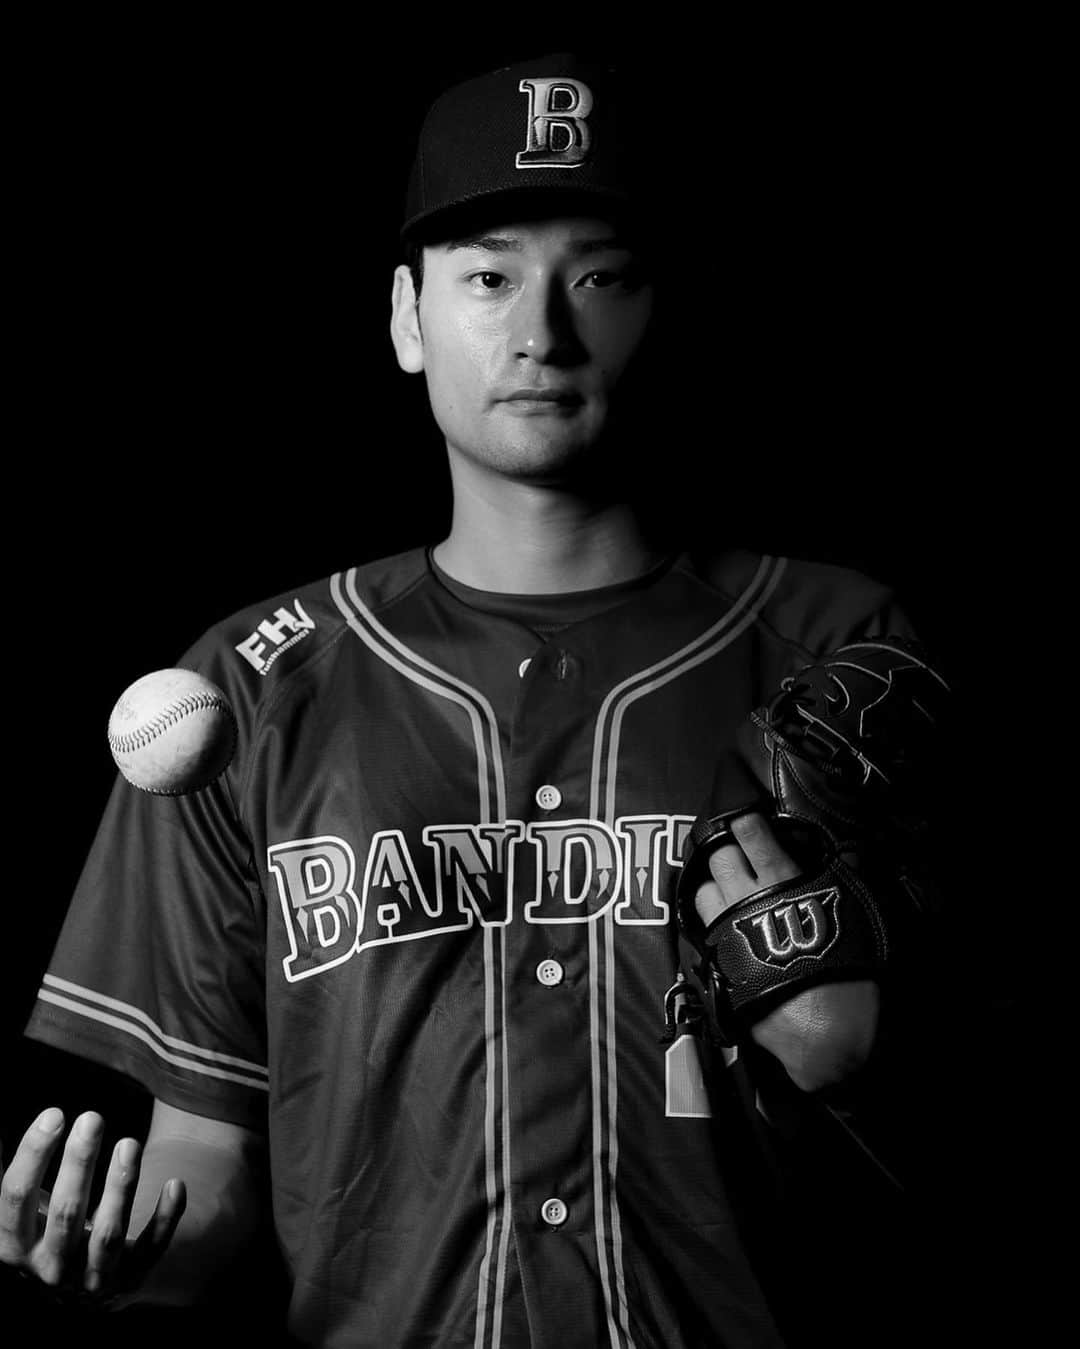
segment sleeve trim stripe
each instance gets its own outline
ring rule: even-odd
[[[38,995],[40,1000],[75,1012],[94,1020],[126,1032],[147,1045],[156,1055],[173,1065],[216,1078],[241,1084],[259,1090],[269,1092],[269,1083],[200,1063],[172,1054],[158,1046],[144,1030],[110,1014],[96,1010],[85,1005],[42,989]]]
[[[181,1051],[185,1054],[242,1070],[246,1074],[261,1080],[264,1087],[268,1080],[268,1069],[263,1065],[200,1047],[166,1034],[158,1024],[139,1008],[47,973],[38,996],[43,1000],[64,1006],[88,1016],[128,1030],[144,1041],[164,1058],[174,1062],[181,1061],[170,1056],[163,1046]],[[81,999],[77,1003],[46,990],[55,989]],[[95,1008],[105,1008],[118,1013],[120,1017],[108,1017],[105,1012],[98,1012]],[[140,1027],[128,1025],[128,1020],[141,1023]],[[190,1065],[203,1071],[211,1071],[197,1064]],[[248,1076],[238,1077],[233,1080],[248,1081]]]

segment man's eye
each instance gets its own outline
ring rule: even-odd
[[[498,273],[490,271],[485,271],[471,275],[470,280],[477,289],[491,291],[499,289],[505,282],[505,277]]]
[[[583,279],[584,284],[592,288],[605,288],[617,284],[624,279],[623,274],[612,271],[597,270],[588,274]]]
[[[645,278],[643,271],[638,265],[631,263],[615,269],[599,269],[586,274],[580,283],[584,288],[595,289],[608,289],[615,288],[628,293],[635,292],[644,284]]]

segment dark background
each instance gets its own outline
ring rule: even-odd
[[[209,625],[245,604],[353,564],[440,537],[449,507],[443,452],[420,382],[398,372],[387,333],[390,277],[411,146],[426,104],[445,82],[558,45],[548,41],[381,42],[309,26],[229,33],[175,28],[53,31],[26,39],[15,139],[13,280],[17,303],[8,499],[7,642],[19,655],[7,726],[12,802],[5,952],[3,1143],[8,1157],[28,1121],[47,1104],[106,1112],[112,1137],[144,1127],[147,1103],[123,1082],[22,1041],[19,1035],[113,777],[104,728],[116,696],[141,673],[168,665]],[[1005,907],[994,843],[970,785],[1008,777],[974,734],[994,711],[982,689],[983,636],[1017,592],[1007,496],[996,491],[992,448],[1006,432],[1008,396],[996,349],[1011,280],[999,261],[1008,230],[1009,90],[984,82],[969,47],[950,36],[882,27],[880,32],[729,33],[707,45],[693,32],[608,44],[637,64],[680,168],[661,265],[678,301],[678,328],[661,400],[655,508],[693,537],[845,563],[892,584],[959,689],[970,726],[955,763],[955,933],[966,1001],[939,1029],[956,1074],[918,1104],[945,1141],[926,1174],[955,1190],[941,1198],[960,1301],[990,1280],[998,1310],[974,1313],[990,1344],[1025,1301],[1023,1152],[1032,1123],[1015,1075],[1023,1034],[997,977],[993,932]]]

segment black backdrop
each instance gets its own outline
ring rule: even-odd
[[[169,665],[204,628],[242,605],[332,571],[437,537],[449,508],[443,453],[419,382],[398,372],[387,335],[390,274],[411,143],[428,99],[447,81],[538,50],[538,43],[437,43],[438,57],[366,44],[310,26],[302,33],[63,32],[27,42],[18,135],[13,276],[20,295],[8,483],[7,643],[16,651],[7,729],[13,811],[5,956],[3,1143],[7,1156],[31,1116],[47,1103],[106,1111],[111,1136],[143,1126],[146,1103],[122,1082],[22,1042],[19,1034],[113,776],[103,728],[118,693],[141,673]],[[663,264],[678,281],[680,332],[663,398],[664,456],[656,509],[684,519],[688,534],[854,565],[894,585],[958,685],[975,724],[983,715],[976,644],[1013,586],[994,527],[987,453],[1001,396],[987,360],[994,299],[984,286],[998,186],[991,184],[988,121],[973,114],[969,86],[926,34],[877,33],[845,38],[766,34],[705,52],[692,35],[621,46],[637,61],[685,166]],[[1013,1266],[1021,1188],[1022,1107],[1006,1088],[1006,1104],[945,1121],[951,1146],[964,1137],[960,1282]],[[1000,914],[994,865],[966,784],[998,769],[979,758],[957,778],[956,817],[970,881],[958,903],[985,934]],[[1020,1038],[989,1002],[953,1029],[957,1055],[996,1073]]]

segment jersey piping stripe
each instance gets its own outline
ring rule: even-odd
[[[607,718],[612,705],[620,704],[612,715],[614,753],[610,744],[607,767],[609,784],[614,782],[614,756],[617,752],[618,728],[622,719],[621,705],[627,690],[633,690],[654,675],[670,672],[668,676],[647,684],[644,691],[648,693],[695,665],[710,658],[731,641],[756,617],[782,576],[787,560],[765,555],[743,594],[715,624],[684,647],[625,680],[610,691],[600,709],[595,737],[592,775],[593,793],[589,810],[593,818],[598,818],[600,793],[601,763]],[[609,823],[612,818],[613,788],[609,785],[608,813],[604,817]],[[734,633],[727,632],[747,610]]]
[[[166,1051],[142,1028],[109,1013],[89,1007],[74,1000],[44,989],[38,993],[39,1000],[52,1004],[127,1033],[145,1044],[160,1058],[176,1066],[207,1076],[244,1085],[265,1092],[269,1091],[269,1083],[215,1067]]]
[[[158,1023],[138,1007],[64,979],[47,972],[43,978],[43,989],[38,996],[47,1001],[57,1001],[52,997],[45,997],[44,986],[69,994],[81,1001],[64,1003],[89,1016],[94,1012],[85,1003],[108,1009],[124,1017],[139,1023],[162,1045],[181,1051],[185,1054],[243,1070],[254,1076],[268,1079],[268,1068],[255,1062],[204,1048],[165,1033]]]
[[[483,1349],[486,1324],[487,1302],[482,1292],[487,1285],[492,1251],[494,1247],[496,1219],[496,1180],[493,1163],[495,1143],[494,1132],[495,1123],[494,1110],[485,1105],[485,1179],[488,1208],[486,1244],[480,1267],[476,1328],[474,1342],[475,1349]],[[490,1047],[494,1040],[493,980],[489,977],[492,961],[493,930],[486,926],[484,933],[485,993],[485,1043]],[[486,1103],[493,1103],[495,1094],[495,1056],[488,1051],[486,1066]]]
[[[499,971],[501,989],[500,1022],[496,1028],[494,950],[491,928],[485,928],[484,952],[485,978],[486,1098],[485,1107],[485,1182],[489,1208],[485,1247],[479,1270],[475,1349],[484,1349],[489,1301],[493,1301],[490,1349],[499,1349],[501,1333],[510,1216],[509,1103],[505,1025],[505,929],[501,940]],[[331,578],[331,596],[350,627],[377,657],[414,683],[461,706],[469,717],[477,757],[480,824],[505,820],[507,799],[497,721],[491,703],[476,689],[414,652],[377,620],[358,592],[355,567],[345,574],[344,591],[340,572]],[[488,1279],[498,1231],[495,1288]],[[496,1146],[495,1119],[497,1107],[501,1116],[501,1149]],[[500,1179],[503,1202],[501,1217],[497,1205]],[[496,1056],[496,1046],[502,1041],[501,1065]],[[502,1175],[495,1175],[500,1161]]]
[[[628,1303],[626,1294],[622,1252],[621,1222],[615,1187],[618,1162],[617,1101],[618,1092],[615,1033],[616,1019],[615,1015],[614,920],[613,909],[604,914],[606,1014],[608,1077],[608,1115],[609,1137],[608,1160],[612,1238],[612,1249],[619,1314],[628,1345],[633,1349],[633,1340],[630,1333]]]
[[[482,719],[486,724],[490,740],[491,774],[496,794],[495,819],[502,821],[506,813],[506,798],[498,730],[493,708],[480,692],[412,651],[379,622],[360,598],[353,569],[346,574],[347,601],[342,593],[340,573],[330,580],[333,599],[349,625],[375,654],[417,684],[464,707],[472,722],[480,775],[480,791],[481,823],[491,823],[491,810],[483,789],[489,773],[488,751],[484,744]],[[421,669],[436,677],[431,680],[420,674]],[[356,614],[349,607],[349,601],[356,608]],[[404,659],[398,659],[387,646]]]
[[[614,819],[616,768],[622,720],[628,707],[638,699],[651,693],[700,664],[712,658],[738,638],[757,618],[761,610],[774,591],[786,567],[786,559],[766,558],[744,594],[720,622],[681,651],[627,681],[614,692],[623,692],[611,715],[611,727],[608,747],[605,807],[605,821]],[[597,729],[597,758],[603,729],[602,719]],[[764,586],[751,602],[750,597],[760,579]],[[769,575],[764,575],[765,562],[776,563]],[[703,649],[698,649],[701,640],[715,638]],[[736,622],[735,615],[744,607],[745,611]],[[661,671],[656,678],[650,679],[650,675]],[[599,799],[592,804],[595,811]],[[672,661],[680,662],[672,667]],[[733,623],[728,631],[726,626]]]
[[[593,1181],[597,1255],[608,1325],[609,1341],[613,1349],[620,1349],[624,1343],[614,1318],[610,1275],[606,1247],[603,1169],[601,1163],[603,1144],[599,1015],[598,1000],[599,996],[598,981],[595,973],[598,961],[596,923],[590,923],[588,932],[590,973],[589,1001],[593,1108]],[[608,1067],[610,1076],[613,1070],[612,1045],[608,1040]],[[632,1347],[633,1343],[627,1329],[625,1343]],[[611,1203],[614,1208],[614,1194],[612,1190]]]
[[[625,711],[633,702],[712,657],[732,643],[758,615],[786,570],[786,559],[765,555],[743,593],[717,622],[684,647],[623,681],[606,696],[599,713],[595,733],[589,815],[598,819],[602,794],[604,799],[603,820],[610,826],[614,822],[616,773],[621,727]],[[590,931],[590,1027],[594,1040],[594,1181],[598,1250],[613,1347],[619,1345],[613,1323],[611,1296],[604,1255],[603,1186],[600,1140],[601,1084],[599,1078],[599,1036],[605,1040],[608,1071],[607,1112],[608,1139],[607,1162],[608,1205],[610,1212],[611,1254],[620,1325],[627,1345],[633,1347],[626,1296],[620,1219],[616,1188],[618,1157],[617,1111],[618,1099],[614,994],[614,918],[611,911],[604,915],[605,1026],[601,1032],[596,986],[599,976],[595,924]]]
[[[503,1184],[503,1213],[496,1270],[490,1349],[497,1349],[501,1342],[502,1316],[505,1291],[505,1277],[511,1218],[509,1185]],[[482,1349],[486,1327],[487,1305],[483,1294],[489,1283],[489,1275],[496,1217],[496,1199],[494,1167],[492,1163],[487,1168],[487,1188],[489,1211],[487,1246],[480,1268],[477,1326],[474,1341],[474,1349]],[[503,1103],[501,1147],[504,1179],[510,1175],[508,1097],[505,1085],[508,1080],[507,1036],[502,1034],[502,1061]],[[499,927],[501,986],[501,1025],[506,1026],[506,928]],[[488,1044],[494,1045],[494,979],[485,978],[485,1009]],[[493,1162],[495,1152],[493,1108],[485,1131],[488,1160]],[[488,1100],[494,1102],[496,1093],[493,1083],[495,1064],[494,1055],[488,1054]],[[490,946],[495,938],[491,927],[484,929],[486,971],[490,967]]]
[[[504,1187],[504,1213],[496,1279],[494,1322],[492,1345],[497,1349],[501,1341],[502,1315],[505,1290],[505,1279],[511,1222],[510,1186],[506,1183]],[[503,1175],[507,1181],[510,1175],[510,1152],[508,1038],[504,1031],[502,1037],[503,1126],[502,1153]],[[503,926],[499,928],[501,967],[501,1023],[504,1028],[507,1024],[506,997],[507,993],[505,973],[507,929]]]

